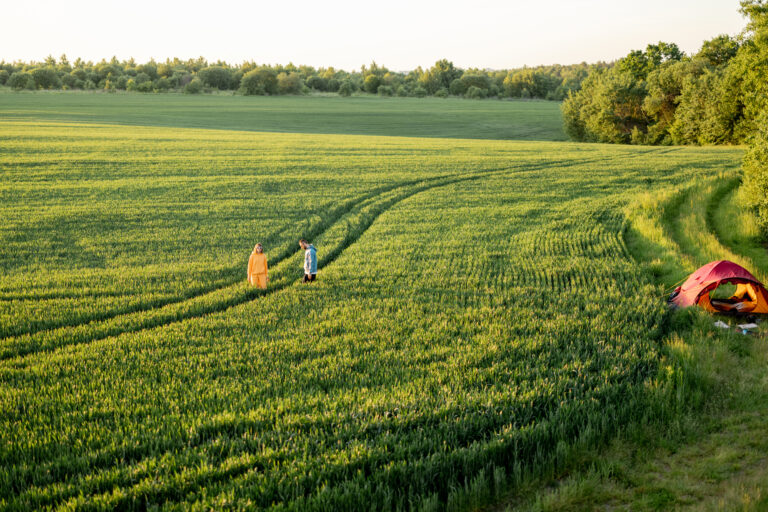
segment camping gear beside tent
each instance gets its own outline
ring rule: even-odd
[[[690,275],[683,285],[675,289],[668,302],[674,306],[683,308],[698,305],[709,312],[734,313],[747,313],[751,314],[760,313],[768,314],[768,290],[748,271],[737,264],[726,260],[708,263]],[[723,284],[731,284],[736,285],[736,290],[730,298],[724,299],[712,299],[709,294]]]

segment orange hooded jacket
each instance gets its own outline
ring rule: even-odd
[[[256,286],[263,289],[267,287],[266,283],[267,279],[268,268],[266,255],[263,253],[258,253],[254,250],[250,256],[248,266],[248,275],[247,275],[249,284]]]

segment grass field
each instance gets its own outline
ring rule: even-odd
[[[0,110],[6,119],[71,121],[128,125],[177,127],[298,133],[352,134],[392,136],[519,140],[565,140],[558,102],[538,100],[508,100],[468,101],[458,99],[418,98],[338,97],[249,97],[225,95],[204,95],[191,100],[188,96],[175,94],[99,94],[79,92],[14,93],[0,87]]]
[[[682,191],[737,176],[742,151],[737,148],[649,148],[556,142],[561,130],[549,124],[554,108],[545,102],[487,102],[397,99],[261,98],[62,94],[0,94],[0,241],[0,504],[3,508],[144,509],[152,506],[313,510],[462,509],[492,500],[533,475],[556,476],[576,446],[598,446],[627,426],[674,412],[676,374],[666,366],[662,346],[668,318],[661,298],[665,277],[679,273],[668,228],[698,221],[667,213]],[[266,293],[245,286],[245,263],[255,241],[264,241],[273,279]],[[312,239],[320,252],[319,280],[311,286],[301,286],[300,236]],[[720,223],[714,210],[702,218]]]

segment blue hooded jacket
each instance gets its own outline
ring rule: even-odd
[[[305,274],[317,274],[317,260],[316,249],[311,243],[305,251],[304,269]]]

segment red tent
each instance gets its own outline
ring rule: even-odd
[[[698,305],[707,310],[714,312],[723,312],[734,311],[748,313],[768,313],[768,292],[762,284],[748,271],[739,265],[730,261],[722,260],[709,263],[691,274],[684,284],[676,289],[669,302],[679,307],[686,307]],[[710,298],[710,292],[723,284],[733,284],[737,285],[736,293],[729,299],[718,300]]]

